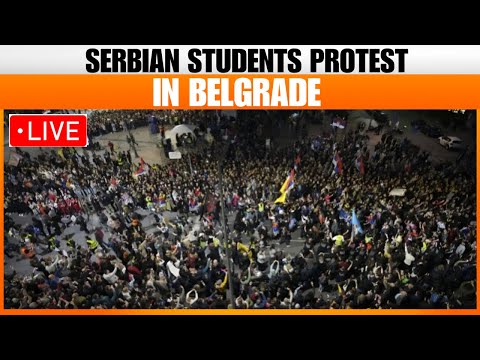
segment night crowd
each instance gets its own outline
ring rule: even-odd
[[[385,133],[375,148],[368,149],[368,135],[353,129],[340,129],[314,137],[301,136],[286,146],[266,146],[264,135],[257,129],[258,119],[233,121],[213,114],[201,113],[205,127],[216,123],[215,142],[200,147],[190,158],[150,165],[128,152],[109,148],[96,152],[72,148],[56,149],[33,156],[17,148],[19,162],[5,165],[5,257],[29,260],[32,269],[28,275],[5,271],[5,308],[130,308],[134,309],[187,308],[210,309],[231,307],[228,295],[233,292],[235,308],[274,309],[395,309],[476,308],[476,190],[474,178],[455,163],[433,164],[427,152],[421,151],[404,138]],[[95,113],[89,119],[89,126],[94,136],[130,127],[147,126],[151,111],[104,111]],[[199,117],[199,111],[174,114],[157,112],[153,115],[168,119],[167,124],[190,122]],[[225,244],[222,223],[220,173],[223,177],[228,240]],[[65,229],[77,224],[86,240],[81,242],[64,234]],[[227,245],[233,262],[232,289],[227,274]],[[142,225],[142,219],[154,216],[154,233]],[[289,190],[283,203],[279,190],[289,177]],[[27,224],[19,225],[13,219],[19,216],[31,217]],[[295,242],[301,242],[299,253],[289,251]],[[406,189],[403,195],[389,195],[393,189]],[[90,220],[94,217],[100,220],[95,224]]]

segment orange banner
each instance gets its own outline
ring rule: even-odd
[[[170,101],[168,106],[154,106],[154,78],[178,79],[178,105],[174,108],[185,109],[233,109],[237,108],[250,109],[304,109],[308,108],[327,109],[424,109],[478,108],[480,102],[480,75],[305,75],[301,76],[279,75],[201,75],[40,75],[0,75],[0,107],[8,109],[86,109],[150,109],[173,108]],[[312,95],[322,105],[285,105],[285,101],[275,101],[273,92],[278,91],[282,96],[286,90],[289,99],[289,83],[290,79],[320,79],[320,84],[310,84],[309,95],[315,87],[321,93]],[[240,106],[234,100],[235,88],[248,96],[248,87],[256,79],[267,79],[263,86],[268,87],[268,103],[260,93],[260,106]],[[191,93],[193,86],[191,79],[199,79],[208,83],[206,90],[214,101],[209,102],[216,105],[192,105]],[[224,84],[212,79],[226,79]],[[223,106],[228,102],[233,100],[233,105]],[[284,90],[282,82],[286,83]]]

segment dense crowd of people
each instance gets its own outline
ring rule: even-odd
[[[152,121],[154,121],[157,129],[151,133],[158,133],[161,126],[176,125],[187,123],[198,126],[205,131],[207,127],[211,127],[216,121],[217,117],[215,111],[168,110],[158,110],[154,111],[138,110],[97,110],[89,113],[88,131],[90,136],[94,137],[111,133],[135,129],[140,127],[151,126]]]
[[[22,277],[14,271],[5,277],[5,308],[230,308],[229,292],[233,294],[236,309],[303,308],[325,309],[371,308],[476,308],[476,199],[475,180],[455,164],[432,165],[428,153],[422,152],[406,140],[386,133],[372,151],[367,150],[368,136],[358,131],[339,130],[316,137],[302,137],[287,147],[267,147],[261,131],[252,131],[258,124],[255,119],[233,122],[210,113],[186,112],[177,114],[181,122],[189,117],[215,123],[219,129],[214,142],[191,155],[192,168],[185,158],[164,164],[148,164],[133,158],[129,151],[119,152],[113,148],[97,153],[67,149],[45,153],[35,157],[17,149],[21,159],[18,164],[5,166],[5,254],[9,257],[19,256],[29,259],[33,273]],[[125,112],[105,111],[88,119],[98,128],[107,127],[115,117],[119,125],[130,116]],[[79,244],[62,232],[71,224],[78,224],[86,237],[86,244]],[[223,183],[227,228],[226,244],[222,224],[220,179]],[[149,234],[142,224],[142,217],[154,215],[156,231]],[[32,224],[21,226],[12,220],[13,214],[32,216]],[[301,239],[303,246],[298,255],[288,252],[292,239]],[[284,202],[279,201],[279,190],[289,177],[289,190]],[[230,280],[227,275],[227,246],[235,269]],[[92,226],[89,220],[93,216],[100,217],[100,225]],[[406,189],[403,195],[391,196],[392,189]],[[144,119],[152,113],[133,112]],[[140,208],[150,215],[140,215]]]

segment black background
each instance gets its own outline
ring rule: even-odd
[[[4,352],[13,351],[16,356],[92,357],[113,356],[118,350],[122,357],[139,356],[150,350],[155,356],[241,358],[257,358],[262,353],[270,359],[280,353],[282,358],[289,357],[378,358],[394,357],[445,356],[451,350],[457,356],[476,350],[479,317],[447,316],[234,316],[0,316]],[[253,7],[245,3],[230,4],[242,9],[223,10],[213,6],[209,11],[205,3],[189,5],[182,2],[181,10],[169,9],[162,2],[160,10],[139,3],[124,9],[125,14],[114,13],[112,8],[104,12],[83,3],[74,3],[71,10],[55,8],[49,10],[44,3],[37,4],[38,8],[20,2],[21,9],[2,11],[1,40],[7,44],[181,44],[344,44],[348,45],[417,44],[470,44],[476,42],[478,33],[474,10],[466,8],[454,10],[454,4],[448,3],[444,10],[438,2],[438,9],[422,12],[415,8],[419,4],[389,3],[393,9],[375,15],[373,11],[384,9],[370,2],[358,4],[360,10],[342,2],[339,9],[328,9],[325,3],[316,4],[313,10],[311,2],[303,5],[299,2],[269,5],[268,9],[261,9],[257,1]]]

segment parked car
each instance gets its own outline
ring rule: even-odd
[[[438,138],[442,136],[442,131],[438,127],[427,125],[426,125],[421,129],[422,133],[423,133],[428,136],[434,138]]]
[[[442,136],[438,138],[439,140],[440,145],[444,146],[446,149],[451,150],[455,150],[464,149],[465,147],[464,142],[460,139],[458,137],[450,136]]]
[[[442,132],[441,129],[435,126],[426,123],[424,120],[419,119],[417,120],[413,120],[411,123],[412,127],[417,130],[421,132],[425,135],[433,138],[437,138],[442,136]]]

